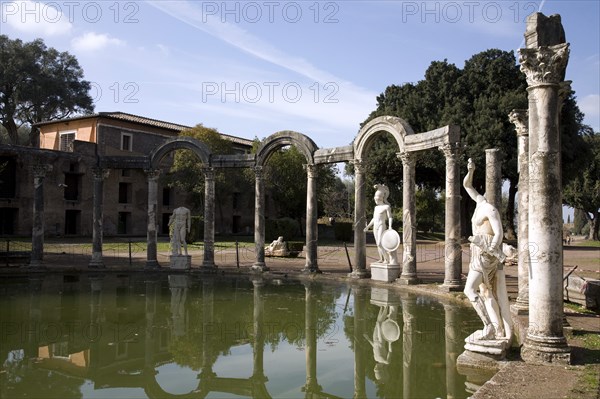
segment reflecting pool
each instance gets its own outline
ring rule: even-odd
[[[432,298],[360,284],[301,282],[288,279],[234,278],[184,274],[160,275],[107,273],[103,275],[81,274],[28,277],[2,277],[0,284],[0,398],[221,398],[236,397],[273,398],[467,398],[466,378],[456,372],[456,359],[463,350],[464,338],[480,326],[471,308],[440,302]]]

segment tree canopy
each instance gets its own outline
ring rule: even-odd
[[[577,209],[584,210],[583,214],[591,224],[589,239],[600,240],[599,234],[600,198],[600,133],[584,136],[584,141],[587,146],[587,150],[579,155],[587,161],[586,165],[580,169],[578,174],[564,187],[563,194],[563,201],[567,204]]]
[[[485,163],[485,148],[499,148],[502,159],[502,178],[509,181],[509,194],[505,229],[510,236],[514,231],[514,207],[518,181],[517,166],[517,138],[514,125],[509,121],[508,115],[512,109],[526,109],[528,105],[525,75],[519,70],[514,53],[496,49],[491,49],[474,55],[466,61],[462,69],[446,61],[433,61],[425,73],[425,78],[419,82],[388,86],[377,99],[377,108],[370,115],[365,122],[382,115],[400,116],[410,124],[415,132],[423,132],[451,124],[460,126],[463,146],[461,171],[465,169],[467,158],[472,158],[481,172]],[[590,129],[582,123],[583,115],[576,104],[574,92],[570,92],[563,105],[561,117],[561,134],[563,145],[563,177],[566,184],[577,168],[574,155],[582,148],[582,135]],[[444,188],[445,164],[442,154],[438,151],[430,151],[419,154],[417,165],[417,184],[440,190]],[[402,175],[400,162],[392,161],[393,153],[398,151],[397,146],[384,143],[379,148],[373,147],[375,152],[390,153],[386,156],[379,153],[371,158],[372,165],[369,172],[375,176],[388,176],[389,184],[401,185]],[[484,193],[484,173],[476,173],[473,186]],[[394,169],[395,173],[391,174],[389,169]]]
[[[92,113],[94,108],[93,100],[89,94],[91,82],[85,81],[83,71],[75,57],[67,52],[60,52],[53,48],[48,48],[42,39],[37,39],[31,42],[24,42],[19,39],[11,40],[7,35],[0,35],[0,105],[0,122],[5,129],[12,144],[19,144],[19,128],[25,124],[32,125],[41,121],[65,118],[78,113]],[[37,133],[32,129],[28,144],[35,144]]]

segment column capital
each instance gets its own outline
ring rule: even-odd
[[[92,173],[94,180],[101,180],[105,179],[109,176],[110,172],[110,170],[105,168],[97,167],[93,167],[92,169]]]
[[[307,173],[307,177],[310,178],[315,178],[317,177],[318,165],[312,164],[304,164],[303,166]]]
[[[413,152],[402,151],[404,152],[399,152],[395,155],[400,159],[403,165],[403,166],[414,167],[415,167],[416,163],[416,154]]]
[[[253,169],[255,174],[255,178],[257,179],[261,179],[263,178],[264,168],[263,166],[254,166]]]
[[[156,180],[159,178],[161,171],[160,169],[144,169],[145,174],[146,173],[148,181],[149,180]]]
[[[45,178],[47,174],[53,170],[53,166],[49,164],[45,164],[37,163],[32,166],[33,176],[36,178]]]
[[[513,109],[509,114],[509,121],[515,125],[515,129],[518,136],[529,136],[529,130],[528,109]]]
[[[213,180],[214,178],[215,170],[213,167],[207,166],[205,166],[201,168],[206,180]]]
[[[439,150],[443,152],[444,156],[447,158],[456,158],[460,155],[461,147],[459,142],[454,142],[456,143],[447,143],[443,145],[438,147]]]
[[[526,76],[527,82],[529,86],[541,84],[558,84],[563,81],[569,56],[569,43],[563,43],[558,45],[529,48],[522,48],[518,50],[519,56],[520,69]]]
[[[354,166],[356,172],[359,173],[365,173],[366,171],[367,164],[368,164],[366,160],[358,159],[353,159],[351,162]]]

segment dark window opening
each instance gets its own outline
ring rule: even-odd
[[[169,227],[168,225],[171,214],[169,213],[163,213],[162,216],[162,224],[161,233],[164,234],[169,234]]]
[[[79,233],[80,217],[81,211],[77,210],[65,210],[65,235],[74,235]]]
[[[17,215],[18,215],[18,208],[0,208],[0,235],[10,235],[15,234],[16,228],[16,224],[18,219]]]
[[[80,200],[79,195],[80,175],[75,173],[65,173],[64,184],[65,184],[64,191],[64,200],[75,201]]]
[[[241,193],[236,192],[234,193],[233,194],[233,209],[236,210],[237,210],[240,203],[240,201]]]
[[[16,194],[16,162],[15,158],[4,157],[0,157],[0,198],[15,198]]]
[[[233,215],[232,233],[235,234],[239,233],[240,232],[241,216],[237,215],[235,215],[234,217]]]
[[[163,199],[162,204],[165,206],[170,206],[171,204],[171,189],[169,188],[163,188]]]
[[[119,203],[124,204],[132,203],[131,202],[131,184],[129,183],[119,183]]]

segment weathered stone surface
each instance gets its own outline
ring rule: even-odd
[[[395,281],[400,275],[401,268],[400,265],[395,265],[384,263],[375,262],[370,264],[371,274],[371,279],[373,280],[389,282]]]
[[[189,255],[173,255],[171,256],[170,257],[170,268],[173,269],[183,270],[190,269],[191,267],[191,256]]]
[[[541,13],[533,13],[527,17],[525,37],[525,45],[529,48],[535,48],[545,46],[550,46],[560,44],[566,42],[565,33],[561,21],[560,15],[556,14],[548,17]]]

